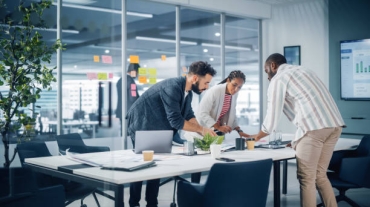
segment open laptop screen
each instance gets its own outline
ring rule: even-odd
[[[172,130],[149,130],[145,131],[136,131],[135,136],[135,148],[134,152],[136,153],[140,153],[145,150],[153,150],[155,154],[156,153],[171,153],[172,146],[173,132]]]

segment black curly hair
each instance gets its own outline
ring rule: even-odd
[[[231,72],[230,72],[229,76],[219,83],[220,84],[226,83],[229,78],[229,81],[231,81],[236,78],[241,78],[245,83],[245,77],[244,73],[239,70],[235,70]]]
[[[192,75],[197,75],[203,77],[207,74],[213,76],[217,73],[216,72],[211,65],[206,62],[201,61],[197,61],[192,63],[189,68],[189,74]]]

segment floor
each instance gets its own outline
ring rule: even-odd
[[[296,169],[296,165],[293,161],[289,161],[288,168],[288,191],[287,195],[282,195],[281,200],[281,207],[295,207],[300,206],[299,189],[299,184],[296,178],[295,173]],[[353,190],[349,190],[347,193],[349,197],[355,201],[362,207],[370,207],[370,189],[357,189]],[[160,187],[159,198],[159,203],[158,207],[169,207],[172,201],[173,189],[173,181]],[[271,176],[266,206],[268,207],[273,206],[273,184]],[[97,195],[101,206],[103,207],[114,206],[113,201],[99,195]],[[93,207],[97,206],[92,196],[89,196],[84,203],[89,207]],[[125,206],[128,206],[129,190],[127,186],[124,191],[124,196]],[[79,207],[81,202],[77,201],[69,205],[69,207]],[[344,202],[339,202],[338,205],[340,207],[348,207],[349,205]],[[207,175],[203,175],[201,182],[205,182]],[[142,200],[140,205],[145,207],[146,203]],[[143,193],[145,192],[145,188],[143,186]],[[144,194],[142,194],[142,198],[144,198]],[[339,192],[335,191],[336,195]],[[318,201],[319,203],[319,197],[317,197]]]

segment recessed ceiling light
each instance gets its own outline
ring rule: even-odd
[[[221,35],[218,31],[217,33],[216,31],[215,36],[217,36],[217,37]]]
[[[130,62],[130,58],[128,58],[127,61]]]
[[[208,60],[213,61],[214,61],[214,58],[211,58]]]
[[[77,65],[74,65],[74,68],[77,68]]]
[[[144,68],[148,67],[146,66],[148,65],[143,65]]]
[[[105,50],[105,52],[107,55],[110,51],[109,50]]]
[[[203,52],[206,53],[208,52],[208,49],[204,49]]]

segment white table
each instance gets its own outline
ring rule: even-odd
[[[78,120],[74,121],[62,122],[62,126],[68,127],[69,131],[70,134],[71,132],[73,127],[79,127],[85,125],[92,125],[92,138],[95,138],[96,136],[96,131],[95,133],[96,127],[99,123],[98,121],[76,121]],[[55,125],[55,126],[57,125],[57,121],[49,121],[46,123],[44,124]]]
[[[196,156],[192,156],[187,159],[183,159],[162,161],[158,161],[156,167],[146,169],[133,172],[127,172],[106,170],[102,170],[98,167],[92,167],[74,170],[70,172],[61,172],[57,167],[80,164],[63,157],[57,156],[38,158],[30,158],[25,160],[26,164],[36,171],[74,181],[114,191],[115,193],[115,206],[118,207],[124,206],[123,201],[123,189],[124,185],[133,182],[161,178],[176,176],[192,173],[209,171],[213,164],[219,162],[208,155],[200,155]],[[221,154],[224,157],[232,158],[239,162],[244,162],[272,158],[274,162],[273,166],[274,192],[274,206],[280,206],[280,162],[295,158],[295,152],[292,148],[274,149],[276,150],[257,148],[252,151],[245,150],[243,151],[232,151]],[[337,150],[346,149],[359,143],[359,140],[347,139],[340,139],[336,148]],[[114,153],[118,151],[112,151],[110,152],[100,152],[103,153]]]

